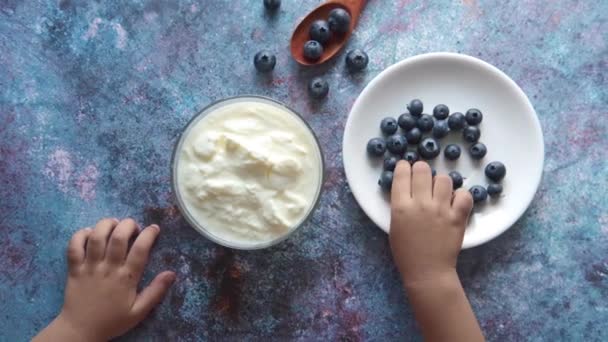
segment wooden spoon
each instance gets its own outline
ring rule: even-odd
[[[299,63],[303,65],[318,65],[323,63],[330,59],[339,52],[346,43],[351,35],[359,19],[361,12],[367,1],[365,0],[330,0],[315,9],[306,16],[302,20],[297,26],[293,33],[291,40],[291,52],[294,59]],[[334,34],[330,40],[324,46],[324,52],[320,59],[316,61],[311,61],[305,58],[303,54],[303,48],[305,43],[310,40],[309,31],[311,24],[316,20],[328,20],[330,11],[336,8],[343,8],[348,11],[351,17],[351,22],[348,31],[344,34]]]

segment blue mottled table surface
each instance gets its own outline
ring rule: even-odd
[[[524,340],[607,341],[608,333],[608,1],[536,1],[470,0],[458,1],[369,1],[349,46],[364,48],[372,60],[364,74],[347,75],[342,55],[321,68],[300,68],[289,56],[289,37],[297,19],[317,5],[318,1],[285,0],[277,15],[266,14],[261,0],[217,1],[78,1],[74,0],[44,1],[1,0],[0,7],[0,341],[24,341],[44,326],[60,309],[66,272],[64,253],[70,234],[104,216],[133,217],[144,223],[158,222],[163,230],[144,278],[166,269],[176,270],[179,279],[161,306],[123,340],[195,341],[202,340],[249,341],[263,340],[382,341],[420,340],[419,333],[390,257],[387,236],[368,219],[356,203],[345,180],[341,155],[341,139],[348,111],[364,86],[386,67],[409,56],[432,51],[456,51],[481,58],[504,70],[524,89],[537,111],[545,134],[546,160],[542,184],[530,208],[511,230],[488,244],[463,252],[458,264],[462,280],[485,333],[490,340]],[[253,252],[226,250],[204,239],[185,223],[176,207],[169,182],[171,150],[186,122],[200,109],[216,99],[239,94],[261,94],[283,101],[302,113],[321,140],[326,156],[327,178],[321,203],[312,220],[289,240],[271,249]],[[278,60],[273,76],[261,76],[253,69],[252,56],[263,47],[276,52]],[[323,74],[331,84],[330,98],[320,103],[311,102],[304,89],[308,79]]]

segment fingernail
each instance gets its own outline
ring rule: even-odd
[[[160,231],[160,227],[158,225],[154,224],[153,224],[148,227],[156,229]]]
[[[171,283],[175,282],[176,278],[176,273],[172,272],[166,276],[166,280]]]

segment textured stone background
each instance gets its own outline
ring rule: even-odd
[[[344,70],[343,55],[319,69],[301,69],[288,56],[288,40],[296,19],[314,7],[318,1],[285,0],[278,15],[265,15],[261,0],[217,1],[168,0],[134,1],[42,1],[0,0],[0,341],[24,341],[41,329],[60,309],[66,268],[63,251],[72,232],[105,216],[131,216],[145,223],[158,222],[163,229],[145,279],[164,269],[177,270],[179,280],[157,312],[123,340],[301,340],[380,341],[419,340],[419,335],[390,257],[386,235],[369,221],[355,202],[345,181],[340,153],[342,132],[349,109],[363,87],[384,68],[406,57],[430,51],[456,51],[479,57],[504,70],[525,90],[539,114],[546,139],[546,162],[543,183],[530,209],[513,228],[493,242],[463,253],[459,265],[463,283],[489,340],[608,340],[608,109],[608,1],[563,0],[370,1],[349,46],[366,48],[372,60],[367,72],[351,77]],[[182,127],[198,110],[217,98],[246,93],[267,95],[287,103],[303,114],[322,141],[328,168],[328,179],[320,207],[309,224],[280,246],[258,252],[235,252],[215,246],[187,226],[176,209],[169,182],[171,150]],[[252,55],[263,46],[276,51],[279,62],[272,77],[259,76],[252,67]],[[329,98],[320,104],[309,101],[304,84],[314,75],[326,75],[332,88]]]

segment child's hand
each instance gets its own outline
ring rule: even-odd
[[[424,162],[416,162],[412,168],[406,161],[400,161],[395,171],[391,197],[391,214],[390,243],[394,259],[406,286],[428,283],[436,283],[438,279],[455,276],[457,256],[460,251],[466,225],[473,203],[471,196],[467,190],[457,190],[453,195],[451,178],[446,175],[438,175],[433,179],[429,165]]]
[[[158,274],[148,287],[137,293],[137,287],[147,263],[150,250],[159,233],[159,227],[155,225],[149,226],[138,234],[139,229],[136,222],[131,219],[126,219],[119,222],[115,219],[105,219],[98,222],[95,229],[85,228],[75,233],[70,241],[67,252],[69,272],[65,293],[64,305],[60,314],[37,338],[41,340],[64,340],[105,341],[123,334],[143,320],[152,309],[160,303],[175,279],[175,273],[168,271]],[[129,240],[137,235],[137,238],[129,250]]]

